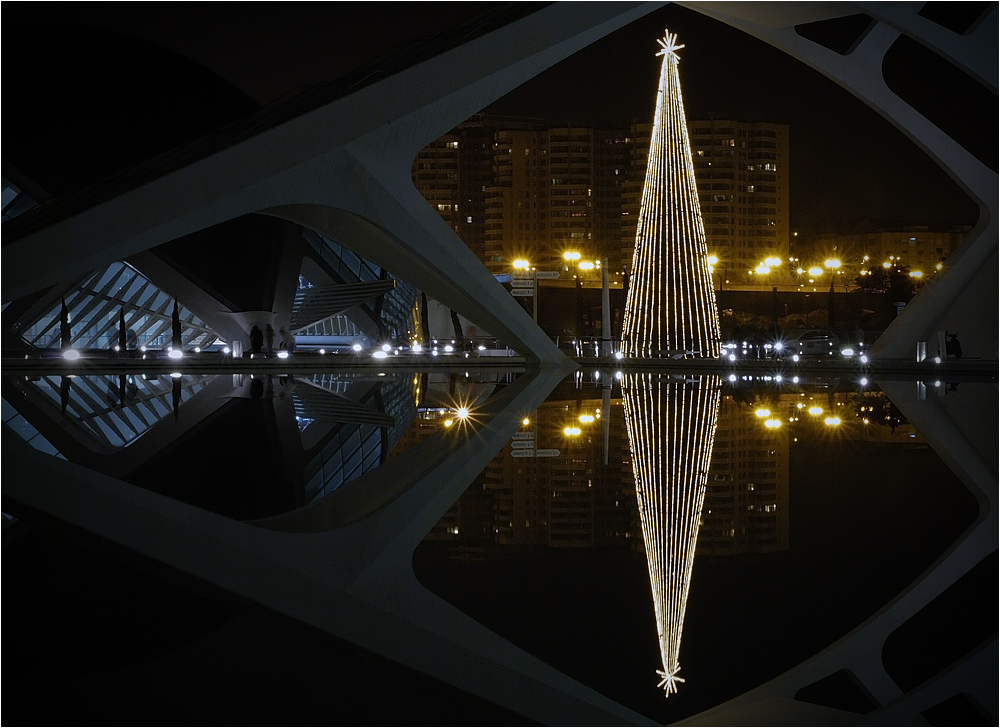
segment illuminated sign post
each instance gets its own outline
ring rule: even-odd
[[[557,271],[532,271],[530,277],[520,273],[512,274],[510,279],[511,287],[511,294],[516,297],[533,297],[533,319],[537,324],[538,316],[537,312],[538,304],[538,280],[547,280],[558,279],[561,274]]]

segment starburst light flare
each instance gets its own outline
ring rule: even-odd
[[[689,356],[718,357],[720,344],[719,323],[679,79],[677,50],[685,46],[677,44],[677,35],[665,31],[665,38],[658,40],[663,58],[646,175],[638,221],[632,268],[632,281],[629,287],[623,324],[622,343],[626,355],[634,357],[672,356],[683,353]]]

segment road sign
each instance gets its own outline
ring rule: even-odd
[[[560,454],[560,450],[556,449],[545,449],[541,450],[525,449],[517,449],[510,452],[511,456],[516,458],[541,457],[556,457]]]
[[[516,276],[512,276],[510,282],[512,286],[529,286],[533,285],[533,279],[529,277]]]
[[[516,297],[529,297],[534,295],[534,288],[511,288],[511,294]]]
[[[511,442],[512,449],[534,448],[536,444],[532,441],[520,440],[516,440]]]
[[[560,277],[560,273],[557,271],[535,271],[536,278],[540,280],[545,279],[557,279]]]
[[[512,435],[512,440],[534,440],[535,436],[535,432],[519,432]]]

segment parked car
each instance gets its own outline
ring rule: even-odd
[[[788,357],[795,355],[804,356],[825,356],[834,355],[839,352],[839,339],[832,331],[814,329],[812,330],[787,332],[774,346],[777,356]]]

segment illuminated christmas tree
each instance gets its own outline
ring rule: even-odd
[[[646,357],[674,356],[686,351],[689,355],[718,358],[720,346],[719,323],[678,73],[677,37],[667,32],[659,42],[663,59],[645,181],[637,227],[635,250],[623,324],[622,349],[626,355]]]
[[[679,652],[684,619],[721,395],[721,380],[717,375],[685,380],[661,374],[627,373],[622,380],[623,403],[634,471],[637,498],[650,579],[663,668],[657,672],[666,695],[675,692],[684,679],[679,677]]]

